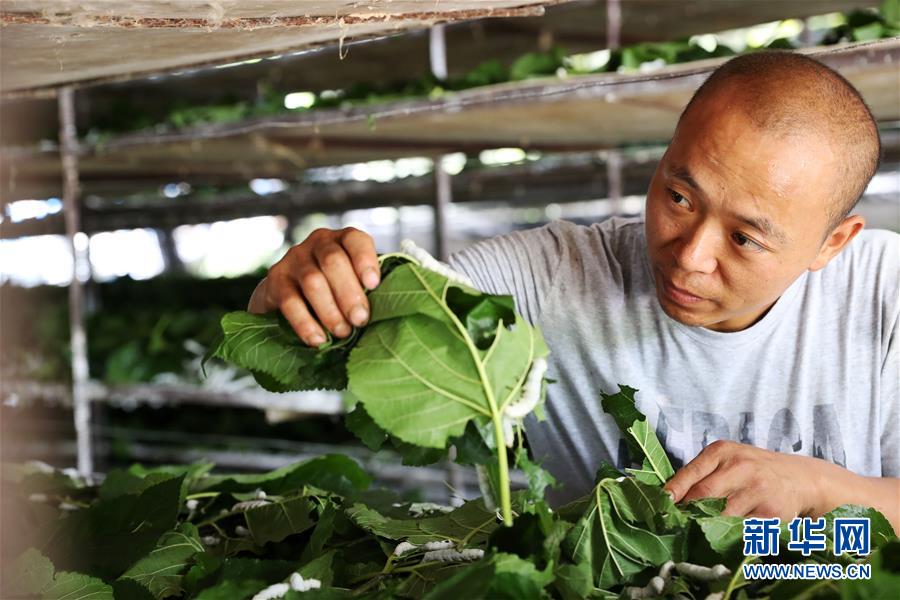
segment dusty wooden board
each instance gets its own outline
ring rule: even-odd
[[[559,80],[540,80],[479,88],[433,100],[409,101],[339,110],[318,111],[224,125],[202,127],[171,134],[129,135],[83,149],[80,166],[83,181],[147,177],[195,180],[232,177],[239,181],[261,176],[294,179],[304,168],[376,159],[512,146],[552,151],[583,151],[631,144],[664,142],[670,137],[680,112],[694,90],[722,60],[715,60],[670,67],[650,74],[634,75],[609,74]],[[810,53],[841,72],[860,89],[880,121],[900,121],[900,86],[898,82],[900,38],[817,50]],[[58,157],[52,148],[44,152],[4,150],[0,153],[0,195],[5,198],[22,197],[16,186],[59,177]]]
[[[0,89],[3,93],[44,89],[71,83],[84,83],[134,77],[188,67],[222,63],[407,31],[443,22],[490,17],[531,16],[542,14],[544,5],[566,0],[438,0],[425,2],[410,0],[314,0],[300,2],[288,0],[184,0],[177,2],[102,0],[75,2],[71,0],[5,0],[0,6]]]
[[[338,49],[333,44],[315,51],[223,69],[205,69],[189,73],[92,88],[87,99],[93,114],[121,107],[124,98],[145,114],[157,116],[169,104],[158,99],[176,98],[185,102],[218,103],[226,96],[253,101],[260,80],[274,89],[288,91],[339,89],[355,84],[383,84],[401,79],[412,80],[430,73],[427,31],[383,38],[345,47],[346,57],[340,61]],[[569,53],[593,51],[606,44],[606,0],[589,0],[549,6],[542,17],[497,18],[451,23],[445,32],[449,78],[460,78],[488,58],[507,65],[524,53],[557,46]],[[622,44],[685,38],[690,35],[746,26],[779,19],[878,6],[879,0],[680,0],[626,0],[622,5]]]

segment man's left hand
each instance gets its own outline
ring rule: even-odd
[[[666,483],[665,488],[672,493],[676,502],[712,497],[724,497],[728,500],[723,514],[737,516],[778,517],[785,521],[801,515],[813,514],[821,503],[817,495],[818,483],[821,479],[823,469],[833,465],[821,460],[802,456],[784,454],[730,441],[719,440],[709,445],[689,463],[682,468]]]

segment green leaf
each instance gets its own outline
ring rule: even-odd
[[[555,487],[557,484],[556,480],[551,474],[529,459],[525,448],[517,449],[516,456],[516,466],[524,471],[528,484],[526,492],[526,497],[531,501],[539,501],[544,499],[545,491],[547,487]]]
[[[486,509],[480,500],[467,502],[461,507],[447,514],[416,519],[402,519],[387,517],[376,511],[361,504],[355,504],[346,510],[347,515],[359,526],[365,530],[386,538],[397,541],[409,541],[415,544],[422,544],[430,541],[451,540],[459,542],[467,538],[474,545],[485,540],[498,525],[495,513]]]
[[[101,500],[85,509],[76,511],[58,523],[43,547],[50,554],[56,565],[109,579],[117,578],[124,570],[153,549],[162,534],[174,527],[179,508],[183,475],[154,484],[137,494],[125,494],[109,500]]]
[[[587,512],[570,531],[564,543],[564,548],[576,564],[588,562],[593,573],[596,586],[604,589],[625,582],[648,566],[658,566],[667,561],[679,558],[675,553],[676,536],[672,534],[660,534],[631,524],[621,517],[622,509],[612,509],[616,498],[609,496],[602,484],[595,488],[594,497]]]
[[[665,490],[660,486],[647,484],[633,478],[626,478],[621,481],[606,480],[601,486],[613,501],[613,505],[619,517],[635,524],[642,524],[648,529],[655,531],[678,529],[686,525],[687,519]]]
[[[431,590],[424,595],[424,599],[466,599],[505,600],[534,599],[546,597],[542,589],[552,581],[554,576],[551,567],[541,572],[530,562],[511,554],[501,553],[472,565],[464,565],[455,567],[452,574],[441,581]]]
[[[162,473],[148,473],[145,477],[138,476],[128,471],[113,469],[107,475],[99,489],[99,497],[104,500],[111,500],[127,494],[137,494],[151,486],[171,478],[173,475]]]
[[[11,596],[21,596],[38,594],[53,583],[55,570],[51,561],[35,548],[29,548],[11,564],[4,580],[4,587],[5,593]]]
[[[854,28],[852,29],[853,41],[871,41],[880,39],[884,36],[885,28],[883,24],[879,22],[874,22],[863,26]]]
[[[197,595],[195,600],[238,600],[250,597],[268,585],[285,580],[296,568],[295,561],[268,559],[242,558],[228,558],[199,581],[198,586],[202,591]]]
[[[883,0],[879,8],[880,14],[885,22],[895,28],[900,27],[900,0]]]
[[[509,74],[507,69],[503,66],[501,62],[495,59],[491,59],[481,63],[467,74],[459,84],[461,88],[466,88],[503,82],[509,80]]]
[[[556,568],[555,575],[554,587],[563,600],[579,600],[587,597],[593,589],[593,576],[589,562],[582,562],[577,564],[563,564]]]
[[[836,508],[823,515],[826,522],[825,532],[828,543],[826,554],[830,554],[833,550],[833,522],[835,518],[868,518],[870,522],[870,532],[871,548],[877,548],[897,538],[892,526],[885,516],[875,508],[847,504]]]
[[[603,410],[613,417],[620,430],[624,435],[632,460],[643,465],[638,469],[625,469],[643,482],[651,484],[662,484],[674,475],[674,471],[664,449],[655,434],[645,416],[636,409],[634,396],[637,390],[621,385],[618,393],[611,395],[601,392]]]
[[[690,501],[683,505],[683,509],[692,515],[697,517],[708,516],[710,517],[719,516],[726,506],[726,498],[704,498],[702,499]]]
[[[455,462],[459,464],[476,466],[491,463],[495,457],[493,450],[489,447],[481,433],[473,422],[469,422],[463,435],[452,440],[452,442],[456,449],[456,455]]]
[[[192,491],[249,492],[260,488],[270,495],[281,495],[296,491],[305,486],[313,486],[322,490],[345,496],[367,489],[371,482],[371,477],[355,462],[345,455],[329,454],[298,463],[294,463],[263,474],[248,474],[212,476],[201,479]]]
[[[134,464],[129,467],[127,472],[138,477],[143,478],[151,477],[155,475],[165,475],[169,477],[184,476],[186,481],[189,482],[206,476],[214,467],[214,463],[207,461],[200,461],[184,465],[163,465],[147,468],[140,464]]]
[[[498,325],[489,349],[479,350],[456,314],[446,301],[448,289],[456,289],[474,296],[468,289],[450,282],[443,276],[410,263],[396,268],[369,297],[372,308],[370,324],[351,354],[348,366],[351,392],[360,400],[378,425],[402,441],[424,447],[445,448],[449,439],[463,435],[468,421],[483,423],[491,419],[493,410],[498,410],[516,398],[533,360],[548,353],[539,332],[518,316],[515,322]]]
[[[489,594],[495,574],[495,566],[492,562],[482,561],[466,568],[460,568],[454,574],[438,584],[430,591],[424,595],[423,600],[459,600],[464,598],[468,600],[478,600],[490,598]]]
[[[441,448],[427,448],[407,443],[392,437],[392,445],[402,459],[402,464],[408,466],[426,466],[444,460],[447,456],[447,452]]]
[[[261,545],[270,542],[278,542],[291,535],[303,532],[312,527],[315,523],[310,516],[313,507],[310,501],[301,497],[273,503],[246,511],[244,516],[254,542]]]
[[[323,554],[325,546],[333,536],[335,529],[335,519],[338,514],[338,510],[333,503],[327,502],[321,511],[309,541],[305,547],[301,556],[301,563],[306,563],[313,559],[318,557]]]
[[[625,473],[620,471],[607,461],[603,460],[600,464],[595,475],[595,485],[600,483],[603,479],[617,479],[621,477],[626,477]]]
[[[525,54],[514,61],[510,68],[510,80],[521,80],[536,76],[549,75],[555,74],[558,68],[565,66],[563,60],[565,53],[561,48],[554,48],[547,52],[537,52]]]
[[[193,597],[201,587],[204,587],[203,582],[209,578],[221,568],[224,560],[222,557],[216,556],[205,552],[195,556],[194,563],[188,570],[183,577],[182,584],[188,597]]]
[[[42,596],[43,600],[114,600],[113,588],[99,579],[78,573],[68,572],[61,572],[56,575],[55,582],[44,590]]]
[[[493,341],[498,327],[503,323],[515,323],[514,299],[510,296],[474,295],[456,287],[452,287],[447,290],[446,301],[448,306],[465,326],[469,337],[480,350],[487,350]]]
[[[219,345],[210,352],[210,356],[215,356],[253,372],[259,383],[268,390],[278,392],[320,389],[340,390],[346,387],[346,363],[347,355],[358,337],[357,330],[347,338],[337,341],[330,339],[318,348],[310,348],[298,337],[289,324],[280,314],[272,313],[261,315],[238,311],[225,314],[221,320],[223,337]]]
[[[713,550],[720,554],[724,555],[733,553],[743,542],[743,519],[739,517],[719,515],[721,516],[703,517],[696,519],[706,539]]]
[[[493,556],[491,560],[495,565],[495,577],[489,592],[489,598],[516,600],[530,598],[539,598],[546,597],[542,590],[554,580],[554,572],[551,564],[543,570],[538,570],[534,563],[523,559],[514,554],[498,553]]]
[[[133,579],[118,579],[111,583],[115,600],[153,600],[156,598],[151,591]]]
[[[544,549],[545,534],[541,526],[540,518],[536,515],[527,513],[519,516],[512,526],[495,528],[488,541],[488,546],[500,553],[514,554],[523,559],[527,559],[540,564],[544,558]]]
[[[900,589],[900,541],[894,539],[873,551],[866,562],[870,564],[872,569],[871,579],[847,580],[841,582],[841,597],[850,600],[867,600],[886,599],[895,597],[898,589]]]
[[[254,579],[230,579],[219,582],[215,585],[208,588],[204,589],[196,596],[195,600],[239,600],[248,599],[265,587],[270,584],[262,580]]]
[[[379,450],[388,438],[388,434],[372,420],[361,403],[357,403],[356,408],[345,416],[345,424],[350,431],[367,447],[373,451]]]
[[[346,416],[345,423],[350,430],[372,451],[378,451],[389,438],[393,447],[402,458],[402,464],[408,466],[425,466],[444,460],[447,455],[443,449],[435,448],[426,448],[407,443],[390,436],[372,420],[361,403],[357,403],[356,408]],[[472,461],[474,457],[473,453],[478,453],[479,462],[491,461],[494,455],[485,445],[476,429],[470,426],[464,435],[452,440],[455,445],[462,446],[462,460],[459,459],[459,450],[457,462]],[[473,430],[477,440],[470,434]],[[475,446],[476,442],[480,447]]]
[[[192,563],[193,556],[204,551],[196,527],[189,523],[184,523],[176,530],[163,535],[152,552],[132,565],[121,577],[121,579],[131,579],[147,588],[157,600],[183,593],[182,578]]]
[[[333,563],[337,550],[332,550],[317,557],[311,561],[303,565],[298,571],[303,578],[308,579],[314,578],[321,581],[323,587],[328,587],[332,585],[333,575]]]

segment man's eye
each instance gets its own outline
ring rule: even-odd
[[[765,250],[765,248],[740,232],[735,232],[732,237],[736,244],[742,248],[758,252]]]
[[[686,204],[687,202],[686,198],[677,192],[673,190],[669,189],[668,191],[673,202],[678,205],[682,205],[682,202]]]

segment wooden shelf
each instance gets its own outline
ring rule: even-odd
[[[255,0],[251,2],[223,3],[188,0],[172,2],[110,0],[102,3],[74,3],[67,0],[4,0],[0,13],[0,57],[0,78],[3,94],[52,92],[58,86],[132,79],[179,69],[203,67],[297,51],[426,28],[438,23],[484,18],[543,15],[543,6],[566,0],[449,0],[426,4],[412,0],[353,2],[341,0],[317,0],[299,3],[282,0]]]
[[[536,80],[477,88],[431,100],[414,100],[341,109],[315,111],[227,124],[207,125],[170,133],[137,133],[82,147],[79,166],[82,183],[88,189],[94,181],[130,178],[168,178],[172,181],[232,178],[245,181],[258,177],[296,178],[303,169],[316,166],[512,146],[549,152],[586,151],[637,144],[666,143],[682,109],[695,89],[724,58],[672,66],[647,74],[608,74]],[[880,41],[812,49],[808,53],[841,72],[860,89],[879,121],[900,121],[900,88],[897,84],[897,64],[900,60],[900,37]],[[60,181],[60,163],[55,147],[42,150],[5,148],[0,151],[0,198],[22,197],[16,186],[26,189],[30,182]]]
[[[326,415],[343,414],[344,410],[340,393],[334,392],[271,393],[260,389],[237,391],[220,390],[184,384],[153,384],[109,385],[92,380],[88,385],[87,395],[91,402],[104,402],[115,405],[128,406],[147,404],[155,406],[184,403],[214,406],[225,406],[290,411],[307,414]],[[60,383],[50,383],[22,380],[9,380],[4,382],[0,391],[1,401],[8,404],[38,400],[48,401],[64,405],[71,405],[72,385]]]

